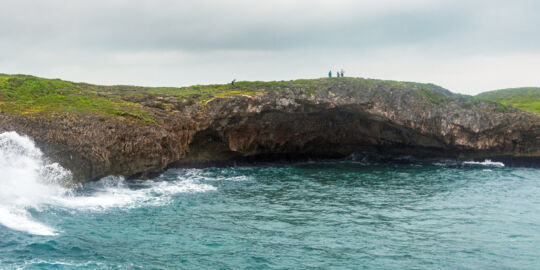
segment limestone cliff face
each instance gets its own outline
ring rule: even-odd
[[[146,106],[157,123],[151,123],[94,115],[55,115],[46,117],[0,114],[0,131],[14,130],[32,137],[47,156],[73,171],[76,179],[82,182],[98,179],[106,175],[145,176],[160,172],[171,166],[221,163],[241,158],[278,157],[341,157],[360,152],[388,155],[408,155],[421,157],[472,158],[489,158],[530,165],[540,165],[540,115],[509,108],[502,109],[498,104],[486,102],[473,102],[468,98],[460,97],[433,85],[428,94],[419,86],[412,84],[389,84],[382,82],[367,85],[351,80],[331,80],[313,89],[305,89],[300,86],[274,90],[262,90],[258,95],[215,98],[204,102],[168,101],[172,105],[166,108],[160,105],[164,101],[164,96],[125,97]]]

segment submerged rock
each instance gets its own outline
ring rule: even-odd
[[[408,155],[416,157],[432,157],[503,160],[510,164],[540,165],[540,115],[523,111],[491,102],[475,100],[471,97],[457,95],[435,85],[341,78],[312,80],[305,84],[291,84],[284,87],[258,87],[255,94],[246,95],[240,94],[217,96],[207,99],[197,97],[182,99],[169,95],[148,94],[135,96],[121,96],[124,100],[143,105],[154,121],[141,121],[127,117],[115,117],[97,114],[77,114],[61,113],[46,115],[29,115],[0,112],[0,131],[15,131],[29,135],[49,158],[70,169],[79,181],[84,182],[98,179],[107,175],[120,175],[128,177],[146,177],[173,166],[188,166],[223,163],[241,159],[254,160],[265,158],[315,157],[344,157],[353,153],[367,153],[387,155]]]

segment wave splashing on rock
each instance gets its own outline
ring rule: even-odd
[[[75,186],[71,172],[57,163],[53,163],[48,161],[30,138],[20,135],[15,132],[0,133],[0,224],[14,230],[21,231],[32,234],[50,236],[58,233],[55,229],[32,218],[31,209],[40,212],[49,206],[87,211],[100,211],[118,208],[126,209],[148,205],[162,205],[168,202],[174,194],[185,193],[196,193],[217,190],[214,186],[202,183],[197,175],[201,172],[197,170],[192,174],[180,174],[172,181],[165,177],[159,177],[155,180],[127,182],[123,177],[108,176],[99,181],[80,186]]]
[[[43,224],[33,220],[27,209],[31,208],[38,209],[43,205],[48,202],[51,197],[61,196],[70,190],[61,185],[71,182],[71,173],[58,164],[49,162],[44,158],[42,152],[38,149],[30,138],[20,135],[15,132],[0,133],[0,224],[15,230],[24,231],[32,234],[43,235],[55,235],[54,229]]]

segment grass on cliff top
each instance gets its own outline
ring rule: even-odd
[[[171,98],[178,100],[206,101],[214,97],[222,97],[234,95],[255,95],[260,92],[258,82],[238,82],[235,88],[231,84],[201,85],[177,88],[171,87],[146,87],[119,85],[111,86],[103,86],[84,83],[77,83],[56,79],[46,79],[28,75],[14,75],[0,74],[0,111],[16,114],[31,115],[44,115],[48,116],[59,113],[78,114],[93,114],[134,119],[149,122],[154,122],[148,108],[135,101],[137,97],[148,95],[173,97]]]
[[[528,111],[536,113],[540,113],[540,88],[536,87],[525,87],[523,88],[516,88],[504,89],[486,92],[479,94],[475,97],[476,99],[485,100],[496,102],[509,106],[513,106],[522,110]]]
[[[149,122],[153,122],[146,110],[139,104],[123,100],[117,97],[106,97],[100,96],[98,92],[90,89],[84,84],[78,84],[57,79],[46,79],[25,75],[10,75],[0,74],[0,111],[3,111],[14,114],[33,115],[51,115],[57,113],[82,114],[95,114],[129,118]]]
[[[234,87],[230,84],[197,85],[185,87],[146,87],[122,85],[106,86],[70,82],[57,79],[47,79],[26,75],[12,75],[0,74],[0,111],[8,112],[13,114],[36,115],[50,115],[58,113],[81,114],[95,114],[154,122],[150,109],[141,104],[145,96],[163,97],[164,102],[190,100],[196,102],[203,102],[215,97],[222,97],[243,95],[254,96],[267,91],[280,91],[293,88],[302,90],[309,94],[313,94],[316,89],[331,87],[337,84],[344,83],[354,84],[362,89],[409,89],[433,103],[439,103],[454,95],[448,91],[435,85],[409,82],[389,81],[348,77],[340,78],[305,79],[287,81],[273,81],[269,82],[257,81],[239,81]]]

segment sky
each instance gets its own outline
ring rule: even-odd
[[[326,77],[329,70],[345,69],[345,76],[434,83],[457,93],[474,94],[484,91],[511,87],[540,86],[540,1],[534,0],[334,0],[195,0],[146,0],[2,0],[0,7],[0,73],[23,74],[99,84],[124,84],[150,86],[183,86],[197,84],[226,83],[232,80],[283,80]]]

